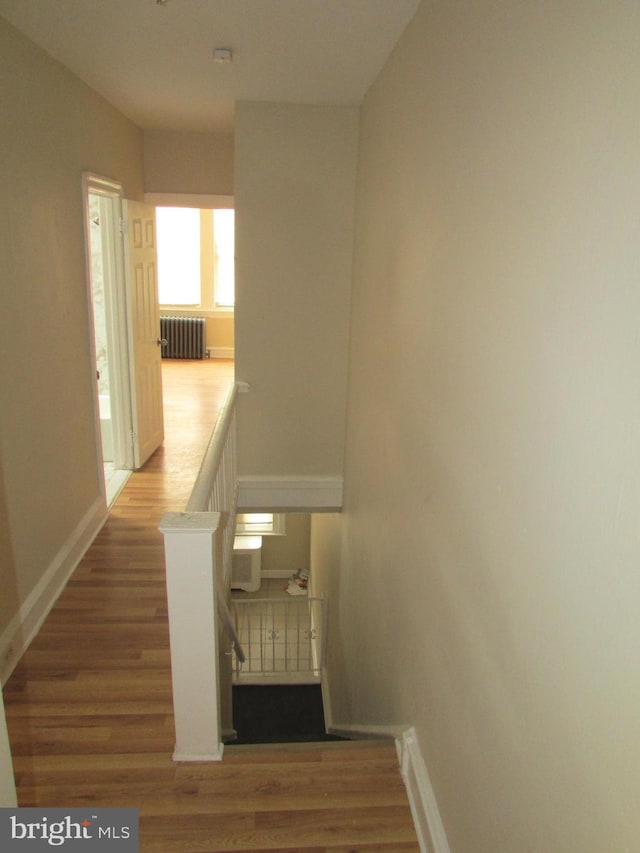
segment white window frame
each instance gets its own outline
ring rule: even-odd
[[[282,513],[238,513],[236,519],[236,536],[243,536],[249,535],[253,536],[282,536],[286,535],[286,514]],[[255,516],[255,520],[251,520],[251,516]]]

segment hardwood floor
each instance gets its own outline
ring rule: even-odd
[[[379,743],[281,745],[277,747],[226,747],[223,762],[179,765],[170,760],[174,744],[163,545],[157,525],[165,510],[183,509],[234,366],[230,362],[163,362],[166,440],[141,471],[134,473],[113,506],[110,518],[76,570],[36,638],[5,686],[4,697],[20,806],[132,806],[140,809],[140,850],[146,853],[185,853],[189,851],[343,851],[418,851],[418,847],[393,744]]]

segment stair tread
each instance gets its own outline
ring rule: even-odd
[[[253,757],[256,761],[301,760],[317,760],[319,754],[323,760],[340,760],[340,755],[346,752],[355,753],[351,760],[361,761],[374,760],[384,757],[391,757],[397,762],[397,753],[395,743],[392,739],[363,739],[358,740],[290,742],[286,743],[226,744],[222,761],[231,759],[250,762]]]

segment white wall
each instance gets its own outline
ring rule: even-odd
[[[252,386],[250,393],[239,398],[239,474],[254,475],[341,475],[344,449],[349,298],[357,140],[357,113],[356,109],[240,102],[236,110],[235,198],[236,202],[236,377]]]
[[[512,853],[529,850],[563,853],[637,850],[640,843],[639,651],[640,647],[640,169],[640,8],[635,1],[477,2],[435,0],[423,4],[366,100],[362,112],[351,336],[341,607],[348,680],[343,703],[358,723],[415,725],[454,853]]]

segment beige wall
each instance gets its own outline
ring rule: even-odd
[[[148,131],[144,131],[145,192],[168,196],[164,203],[171,203],[168,199],[172,196],[185,197],[184,204],[188,206],[198,206],[198,195],[207,196],[201,203],[208,206],[211,202],[210,196],[232,196],[234,184],[233,158],[234,154],[233,134],[184,133],[168,131]],[[233,357],[234,341],[234,317],[206,316],[206,341],[208,347],[219,348],[230,351],[228,357]],[[202,280],[213,282],[213,241],[211,228],[203,226],[202,235],[210,235],[211,245],[201,244],[202,258]],[[210,213],[206,207],[201,215],[210,218]]]
[[[0,126],[0,170],[2,221],[0,232],[0,304],[3,323],[0,339],[0,431],[4,492],[10,560],[0,563],[0,588],[11,597],[11,607],[0,607],[0,632],[43,575],[99,495],[93,412],[93,389],[85,273],[82,172],[87,169],[122,182],[127,198],[142,199],[142,133],[95,93],[0,19],[0,68],[2,115]]]
[[[234,321],[233,317],[208,317],[206,320],[206,336],[207,346],[212,347],[230,350],[229,357],[232,357],[232,352],[234,348]]]
[[[263,572],[282,573],[292,574],[299,568],[309,569],[310,549],[310,526],[311,522],[309,513],[290,513],[286,515],[285,536],[263,536],[261,567]]]
[[[221,195],[234,195],[234,142],[232,134],[212,133],[193,133],[157,130],[144,130],[144,184],[146,193],[214,194]]]
[[[0,582],[2,586],[2,593],[0,597],[0,631],[8,624],[19,608],[20,600],[18,592],[18,583],[13,552],[12,539],[2,467],[2,458],[0,455]]]
[[[349,299],[357,138],[357,110],[349,108],[326,108],[241,102],[236,109],[235,204],[236,208],[236,377],[252,386],[249,394],[241,395],[239,403],[239,472],[248,475],[334,475],[343,472]]]
[[[352,316],[341,614],[354,722],[415,724],[454,853],[515,853],[523,850],[594,853],[638,849],[640,834],[640,692],[639,687],[640,609],[640,228],[640,52],[638,4],[634,2],[424,2],[362,109]]]

